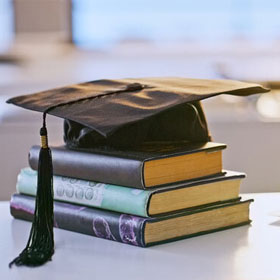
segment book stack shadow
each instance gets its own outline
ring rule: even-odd
[[[160,143],[146,143],[132,150],[97,148],[89,151],[73,150],[66,147],[53,147],[52,151],[54,174],[53,186],[54,204],[54,225],[59,228],[133,245],[143,247],[227,229],[250,223],[249,214],[249,207],[252,200],[242,201],[239,194],[240,185],[245,175],[242,173],[224,170],[222,164],[222,154],[227,145],[211,142],[191,144],[187,142],[170,143]],[[40,146],[33,146],[29,153],[29,162],[30,166],[21,170],[17,180],[17,193],[12,196],[10,205],[12,214],[15,218],[32,221],[34,212],[37,186],[37,170]]]

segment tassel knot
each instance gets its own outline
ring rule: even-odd
[[[41,142],[41,147],[45,149],[48,148],[48,143],[47,132],[46,127],[43,126],[40,130]]]

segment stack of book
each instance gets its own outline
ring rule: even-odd
[[[234,227],[250,223],[249,206],[251,201],[240,201],[239,192],[241,180],[245,177],[243,173],[222,170],[222,151],[227,145],[211,142],[195,144],[182,143],[169,143],[146,144],[134,150],[125,150],[109,148],[98,148],[88,151],[71,150],[64,147],[52,148],[54,175],[54,225],[59,228],[91,235],[112,240],[143,247]],[[32,220],[35,206],[35,198],[37,186],[37,167],[40,147],[35,146],[30,149],[29,158],[30,167],[21,170],[17,182],[17,189],[18,193],[13,195],[11,201],[11,213],[16,218],[27,220]]]

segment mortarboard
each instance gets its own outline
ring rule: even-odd
[[[230,94],[244,96],[256,93],[263,93],[269,91],[260,85],[229,80],[209,80],[178,78],[141,78],[139,79],[101,80],[72,85],[29,95],[19,96],[8,100],[7,102],[30,110],[38,111],[43,113],[43,125],[40,131],[41,139],[41,148],[38,169],[38,189],[36,199],[36,205],[34,218],[29,239],[26,247],[20,255],[9,264],[35,266],[40,265],[51,259],[54,252],[53,225],[52,163],[50,150],[48,146],[46,123],[46,115],[50,114],[64,119],[64,138],[66,145],[70,148],[84,148],[89,149],[96,146],[115,147],[131,147],[140,145],[146,142],[156,142],[162,141],[175,142],[181,141],[206,142],[211,139],[209,133],[205,116],[199,100],[221,94]]]

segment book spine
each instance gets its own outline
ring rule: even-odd
[[[85,180],[94,181],[141,189],[145,189],[143,177],[143,164],[140,160],[124,158],[101,154],[86,152],[76,151],[64,148],[57,147],[52,147],[53,170],[55,175],[77,178]],[[40,147],[38,146],[33,146],[29,152],[29,166],[33,169],[37,171]]]
[[[54,226],[58,228],[94,236],[97,237],[107,239],[141,247],[145,247],[144,238],[144,224],[146,219],[136,216],[112,212],[65,203],[59,202],[54,202]],[[11,199],[10,206],[11,214],[16,218],[29,221],[32,221],[35,209],[35,198],[19,194],[14,194]]]
[[[148,217],[147,210],[148,201],[152,191],[142,190],[107,184],[88,181],[66,177],[54,176],[53,180],[54,196],[55,200],[78,204],[93,207],[115,211],[117,212],[130,214],[144,217]],[[37,172],[29,168],[25,168],[20,171],[17,180],[17,191],[20,193],[35,196],[37,191]]]

